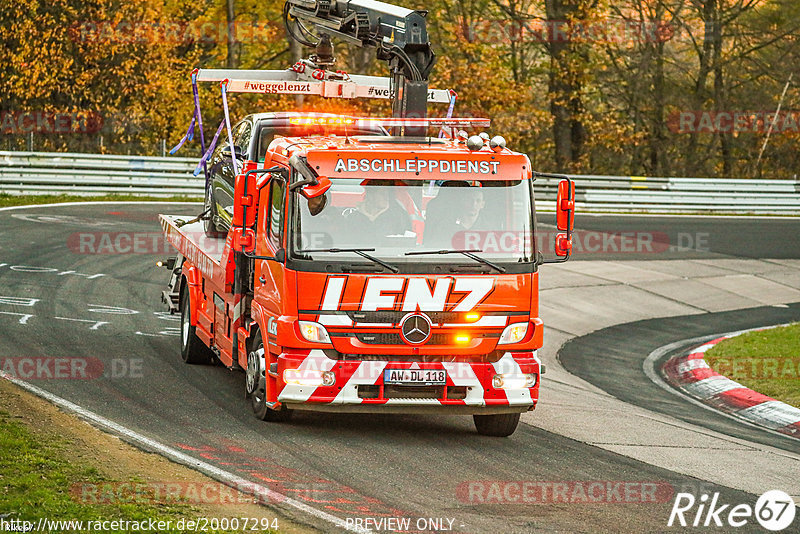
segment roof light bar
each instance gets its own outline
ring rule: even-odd
[[[289,117],[287,120],[290,125],[307,126],[321,125],[326,126],[351,126],[364,129],[371,127],[439,127],[450,128],[454,127],[469,128],[489,127],[491,121],[487,118],[382,118],[335,116],[316,116],[312,114],[305,116]]]

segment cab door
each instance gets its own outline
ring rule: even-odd
[[[267,369],[266,398],[267,402],[276,402],[278,393],[277,362],[282,349],[277,336],[277,328],[269,328],[277,324],[276,320],[287,312],[286,307],[294,296],[287,293],[295,291],[294,286],[287,288],[287,278],[284,264],[276,261],[255,260],[254,295],[255,300],[262,308],[264,313],[261,319],[261,331],[264,344]],[[261,189],[259,200],[259,211],[257,223],[257,241],[256,254],[266,256],[274,256],[279,249],[286,249],[284,231],[286,219],[286,182],[275,175],[268,186]]]

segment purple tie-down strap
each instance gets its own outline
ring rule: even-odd
[[[172,148],[169,153],[171,155],[175,154],[184,144],[185,142],[193,139],[195,125],[196,119],[196,112],[192,117],[187,132],[175,147]]]
[[[457,98],[457,93],[451,89],[450,92],[450,97],[451,97],[448,110],[446,118],[451,119],[453,114],[455,105]],[[439,136],[440,138],[445,136],[445,127],[440,128]]]
[[[227,79],[220,83],[224,114],[224,121],[226,125],[228,133],[228,140],[231,151],[231,157],[234,175],[239,175],[238,163],[234,146],[229,116],[229,111],[227,99],[227,85],[229,81]]]
[[[225,125],[225,120],[222,120],[207,150],[203,156],[200,160],[196,168],[193,173],[194,177],[200,174],[204,164],[209,160],[211,154],[215,147],[222,130]]]
[[[204,153],[206,149],[205,144],[202,116],[199,99],[199,94],[197,84],[197,77],[198,69],[195,69],[192,73],[191,79],[192,79],[193,96],[195,107],[195,117],[196,117],[200,132],[201,149]]]

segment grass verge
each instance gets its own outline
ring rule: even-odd
[[[0,516],[6,515],[1,521],[27,521],[36,526],[40,518],[48,518],[51,522],[47,531],[78,531],[77,523],[67,524],[67,521],[83,521],[84,525],[98,521],[126,521],[135,523],[120,524],[116,530],[110,522],[111,531],[124,532],[153,532],[149,527],[150,519],[172,522],[173,528],[156,528],[161,532],[197,532],[193,530],[176,528],[181,520],[197,516],[193,506],[179,502],[155,502],[151,495],[142,492],[126,494],[120,498],[103,498],[102,488],[111,488],[112,496],[119,496],[119,489],[125,486],[107,481],[95,468],[69,458],[69,451],[64,442],[53,439],[44,442],[35,438],[29,430],[6,412],[0,412]],[[80,490],[87,487],[92,488],[94,499],[81,499]],[[134,479],[126,486],[144,488],[148,486]],[[51,523],[60,520],[66,521],[61,526]],[[99,495],[94,488],[101,488]],[[213,533],[222,530],[208,530]]]
[[[287,534],[309,534],[313,530],[300,527],[278,514],[272,505],[254,504],[252,496],[237,492],[192,470],[130,446],[0,378],[0,531],[89,532],[276,532],[271,527]]]
[[[181,196],[165,197],[167,198],[113,194],[115,195],[91,196],[59,195],[12,195],[0,193],[0,207],[5,207],[38,204],[96,201],[104,201],[125,202],[129,201],[146,202],[203,202],[202,197]]]
[[[705,358],[708,364],[717,372],[753,390],[796,407],[800,408],[800,322],[788,326],[751,332],[720,342],[706,353]]]

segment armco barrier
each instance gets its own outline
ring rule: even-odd
[[[0,193],[19,194],[70,194],[86,196],[114,193],[163,197],[181,195],[201,197],[203,193],[203,178],[191,175],[198,159],[192,158],[129,156],[63,153],[11,152],[0,151]],[[589,211],[623,211],[708,213],[800,214],[800,181],[778,180],[687,178],[585,175],[571,175],[576,183],[578,209]],[[543,207],[551,207],[556,195],[558,179],[539,177],[536,181],[536,197]]]
[[[571,175],[576,184],[576,202],[578,209],[590,211],[633,211],[673,213],[713,213],[800,214],[800,181],[778,180],[644,177],[634,176]],[[535,181],[537,198],[549,201],[555,200],[558,180],[551,178],[540,178]]]
[[[204,192],[203,178],[191,174],[197,163],[197,158],[188,158],[104,155],[67,153],[11,152],[0,150],[0,193],[15,194],[64,194],[86,196],[109,194],[124,194],[155,197],[188,196],[202,197]]]

